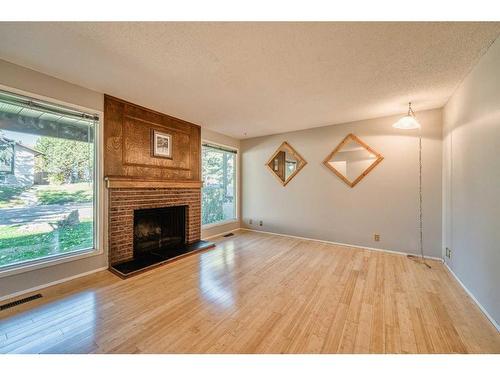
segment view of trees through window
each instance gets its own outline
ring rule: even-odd
[[[57,115],[45,115],[21,106],[16,109],[14,104],[3,102],[0,94],[0,189],[0,267],[95,247],[94,245],[94,121],[76,120]],[[26,129],[19,124],[27,124]]]
[[[236,218],[236,152],[210,145],[202,145],[202,175],[203,179],[202,202],[202,224],[212,224]]]

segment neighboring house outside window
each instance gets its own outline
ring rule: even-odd
[[[14,186],[30,186],[34,184],[35,170],[35,158],[41,156],[42,153],[34,149],[8,138],[0,137],[0,173],[3,177],[2,182],[7,185]]]

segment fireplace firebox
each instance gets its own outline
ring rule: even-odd
[[[187,206],[174,206],[170,207],[134,210],[134,223],[133,246],[134,258],[149,257],[151,253],[163,254],[173,249],[185,246],[186,232],[186,210]]]
[[[137,209],[133,210],[133,259],[122,262],[111,266],[111,270],[122,277],[127,277],[150,268],[164,263],[172,259],[192,252],[206,249],[214,246],[213,243],[201,240],[196,241],[192,243],[187,243],[187,226],[189,222],[187,215],[188,211],[188,205],[182,205],[180,206],[175,206],[155,208]]]

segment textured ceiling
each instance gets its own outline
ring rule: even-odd
[[[237,138],[244,138],[371,118],[404,112],[408,101],[413,101],[416,111],[443,106],[456,87],[500,32],[500,23],[256,23],[243,23],[0,23],[0,58],[100,92],[107,93],[187,120]]]

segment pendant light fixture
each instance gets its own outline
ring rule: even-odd
[[[420,252],[421,262],[429,268],[431,267],[425,260],[423,248],[423,222],[422,205],[423,201],[422,186],[422,138],[421,125],[417,120],[415,115],[411,107],[411,101],[408,104],[408,111],[407,115],[403,117],[394,124],[393,125],[394,128],[405,130],[410,130],[419,129],[419,197],[419,248]],[[409,258],[414,259],[419,259],[414,255],[408,255]]]
[[[409,102],[408,105],[408,111],[407,115],[403,117],[394,124],[393,125],[394,128],[405,130],[409,130],[416,129],[420,128],[420,125],[416,118],[414,113],[411,107],[411,102]]]

